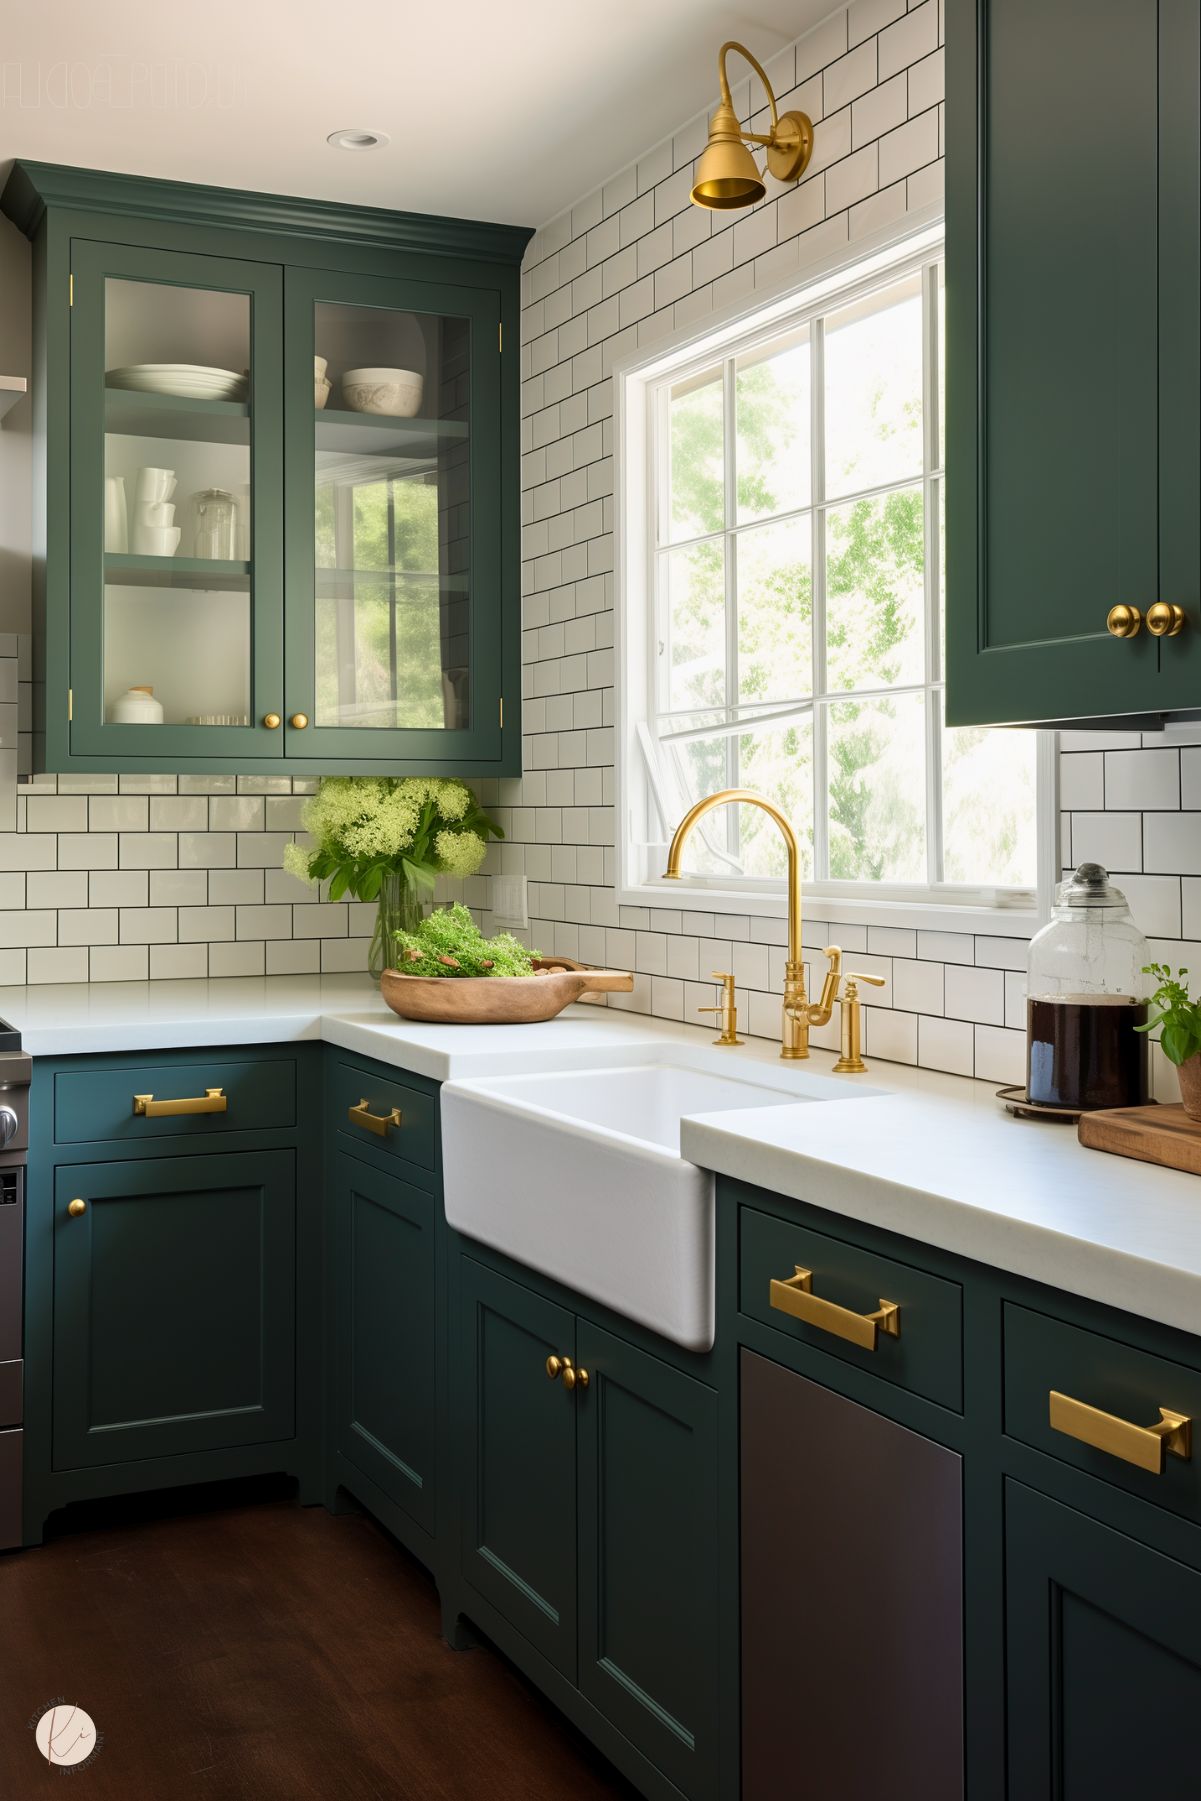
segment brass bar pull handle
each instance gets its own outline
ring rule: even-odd
[[[135,1116],[151,1118],[159,1117],[225,1113],[228,1109],[228,1098],[220,1087],[206,1088],[204,1095],[163,1100],[156,1100],[152,1094],[134,1095],[132,1111]]]
[[[901,1331],[901,1305],[881,1298],[877,1311],[863,1315],[812,1294],[812,1272],[800,1266],[795,1266],[795,1275],[787,1279],[771,1279],[769,1297],[771,1307],[862,1348],[874,1351],[877,1347],[878,1332],[897,1339]]]
[[[387,1115],[375,1115],[369,1109],[369,1101],[363,1097],[359,1103],[348,1108],[348,1117],[351,1122],[361,1126],[380,1137],[385,1137],[391,1128],[403,1126],[403,1115],[399,1108],[393,1107]]]
[[[1191,1418],[1161,1407],[1159,1422],[1149,1427],[1140,1426],[1056,1391],[1049,1391],[1049,1422],[1052,1429],[1154,1474],[1164,1473],[1166,1453],[1188,1462],[1191,1457]]]

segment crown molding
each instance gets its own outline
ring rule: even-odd
[[[519,265],[533,228],[352,205],[344,203],[214,187],[42,163],[16,161],[0,198],[1,210],[31,239],[50,208],[65,207],[76,210],[304,237],[319,235],[383,249],[464,255],[490,262]]]

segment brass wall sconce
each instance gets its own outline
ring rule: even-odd
[[[743,45],[729,40],[719,51],[720,102],[711,118],[707,145],[699,160],[690,197],[693,204],[719,210],[750,206],[765,196],[766,188],[748,145],[752,143],[766,146],[766,171],[782,183],[798,181],[811,158],[815,132],[808,115],[795,110],[778,117],[774,94],[763,67]],[[771,117],[771,132],[766,135],[743,131],[735,114],[726,71],[727,53],[737,51],[757,73],[767,93]]]

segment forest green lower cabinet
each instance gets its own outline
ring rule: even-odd
[[[261,1150],[243,1155],[182,1156],[59,1167],[54,1178],[54,1467],[63,1470],[289,1439],[295,1428],[296,1197],[294,1152]],[[70,1213],[71,1202],[85,1197],[83,1212]]]
[[[333,1432],[338,1451],[431,1536],[435,1533],[436,1389],[436,1319],[435,1218],[439,1205],[436,1195],[405,1180],[401,1173],[380,1169],[341,1149],[333,1157],[334,1179],[328,1201],[334,1212],[333,1322],[334,1328]]]
[[[712,1389],[562,1305],[464,1254],[460,1259],[458,1344],[464,1491],[461,1498],[462,1568],[466,1580],[552,1664],[680,1792],[692,1798],[716,1796],[717,1396]],[[548,1357],[562,1366],[548,1377]]]
[[[1192,1732],[1201,1710],[1201,1573],[1014,1481],[1006,1484],[1006,1583],[1010,1801],[1129,1801],[1140,1795],[1198,1792],[1197,1754]],[[1149,1749],[1162,1734],[1169,1740],[1183,1730],[1184,1740],[1175,1752],[1162,1748],[1149,1762]]]
[[[36,1059],[31,1090],[25,1279],[25,1411],[23,1525],[26,1542],[37,1543],[52,1512],[77,1501],[276,1472],[296,1477],[302,1500],[318,1500],[321,1491],[322,1285],[319,1188],[312,1175],[322,1048],[300,1045]],[[220,1087],[228,1105],[223,1112],[190,1113],[188,1100]],[[138,1113],[135,1098],[146,1093],[169,1105],[159,1114]]]

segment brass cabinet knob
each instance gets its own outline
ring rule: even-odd
[[[1180,633],[1186,622],[1185,612],[1179,605],[1160,601],[1149,607],[1146,617],[1147,630],[1156,637],[1174,637]]]
[[[570,1370],[571,1366],[570,1358],[561,1359],[557,1356],[551,1355],[547,1358],[545,1367],[548,1378],[553,1381],[566,1371]]]
[[[587,1390],[590,1380],[590,1375],[587,1369],[582,1366],[569,1372],[573,1380],[565,1384],[570,1388],[577,1386],[582,1390]]]
[[[87,1204],[85,1200],[81,1198],[75,1198],[70,1201],[67,1211],[69,1216],[73,1218],[77,1218],[85,1214],[87,1210]]]
[[[278,713],[270,712],[263,716],[262,724],[265,728],[270,730],[274,730],[279,728],[281,724],[281,717]]]
[[[1137,607],[1120,604],[1112,607],[1109,611],[1106,622],[1109,633],[1118,638],[1132,638],[1138,634],[1143,624],[1141,610]]]
[[[295,729],[300,730],[306,729],[309,724],[309,716],[301,711],[290,716],[289,724]]]

